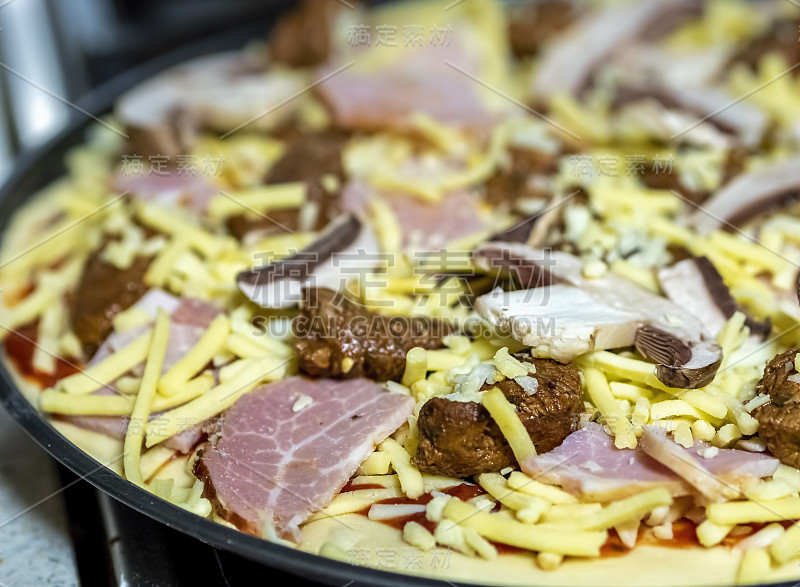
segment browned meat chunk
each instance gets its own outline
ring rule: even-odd
[[[689,188],[681,179],[679,169],[672,169],[671,164],[668,168],[660,169],[654,163],[647,163],[639,176],[644,184],[650,189],[668,190],[676,192],[692,202],[697,203],[702,203],[710,196],[710,192]],[[722,179],[720,185],[724,185],[742,172],[746,153],[742,148],[731,149],[727,156],[723,168]]]
[[[100,344],[112,330],[112,321],[115,315],[131,306],[143,296],[148,289],[143,280],[151,261],[150,257],[136,257],[129,269],[121,270],[103,260],[101,256],[104,246],[89,257],[83,271],[80,281],[71,296],[70,312],[72,328],[82,344],[87,357],[93,355]]]
[[[505,204],[513,206],[517,199],[523,198],[532,199],[543,199],[550,196],[549,192],[538,187],[534,184],[536,176],[547,176],[557,172],[558,160],[557,156],[530,149],[513,148],[511,152],[511,164],[509,168],[498,172],[486,182],[486,202],[493,206]]]
[[[303,307],[293,323],[298,364],[301,371],[316,377],[347,378],[366,377],[377,381],[400,380],[404,371],[406,354],[411,348],[420,347],[427,349],[442,348],[442,337],[453,332],[453,327],[443,322],[422,317],[397,316],[389,318],[370,311],[329,289],[317,288],[306,290]]]
[[[308,201],[319,207],[315,224],[312,228],[319,230],[325,227],[339,212],[339,191],[329,192],[323,186],[323,177],[330,176],[336,178],[342,185],[345,175],[341,160],[341,153],[345,140],[344,135],[330,132],[299,135],[291,141],[285,153],[273,166],[266,179],[266,184],[276,184],[303,181],[308,185]],[[299,230],[300,209],[272,210],[263,217],[254,217],[247,215],[234,216],[228,220],[228,230],[239,239],[252,230],[282,229]]]
[[[779,53],[787,62],[790,67],[800,62],[800,42],[798,42],[798,28],[800,28],[800,19],[798,20],[781,20],[777,22],[760,36],[752,41],[740,51],[732,57],[731,64],[742,63],[753,69],[757,68],[765,55],[774,52]],[[797,76],[797,70],[793,70],[793,75]]]
[[[564,29],[571,23],[575,16],[575,4],[565,0],[549,0],[542,2],[533,2],[525,3],[515,8],[512,12],[509,19],[509,38],[512,51],[518,57],[526,57],[536,55],[542,45],[560,31]]]
[[[273,60],[284,63],[292,67],[306,67],[320,65],[327,61],[331,50],[331,25],[338,8],[337,3],[326,0],[303,0],[296,9],[285,15],[278,23],[270,35],[270,50]]]
[[[420,411],[418,420],[419,442],[413,461],[421,471],[456,477],[465,477],[482,473],[495,472],[517,464],[514,455],[498,427],[484,407],[474,402],[459,402],[437,397],[427,401]],[[496,385],[514,405],[538,452],[543,453],[556,448],[577,426],[577,415],[582,409],[580,373],[575,367],[550,360],[527,358],[535,364],[538,388],[535,394],[529,394],[513,380],[503,380]],[[495,386],[484,385],[484,390]]]
[[[791,349],[775,357],[767,364],[764,375],[757,387],[758,393],[767,393],[770,397],[771,402],[758,408],[754,414],[759,422],[759,437],[765,441],[770,452],[783,463],[795,467],[800,467],[800,385],[787,378],[797,373],[794,366],[794,360],[798,350]]]

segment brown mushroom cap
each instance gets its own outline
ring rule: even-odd
[[[674,335],[649,325],[644,325],[637,330],[634,345],[638,352],[644,357],[657,362],[656,375],[659,380],[666,385],[673,388],[692,389],[704,387],[712,381],[721,363],[722,357],[720,346],[707,340],[692,344]]]
[[[258,64],[253,63],[244,52],[231,52],[197,58],[168,69],[125,92],[115,104],[115,114],[126,127],[130,137],[129,152],[144,156],[155,155],[174,157],[188,152],[200,131],[206,128],[228,133],[245,123],[250,130],[266,130],[284,120],[294,112],[292,105],[272,111],[269,107],[276,105],[301,89],[305,83],[302,76],[267,72]]]
[[[502,243],[486,243],[475,248],[475,258],[479,267],[493,269],[518,269],[530,278],[529,283],[535,278],[541,283],[526,291],[494,292],[478,299],[475,306],[482,316],[494,324],[509,329],[515,338],[532,347],[532,352],[560,360],[568,360],[581,353],[597,349],[619,348],[634,345],[644,357],[657,363],[655,374],[665,385],[677,388],[693,388],[705,386],[714,378],[722,359],[722,350],[706,332],[701,321],[683,307],[663,297],[654,294],[621,277],[611,274],[588,280],[581,276],[582,262],[578,258],[563,252],[547,252],[518,244]],[[554,324],[552,328],[540,327],[550,323]],[[540,282],[546,275],[547,283]]]
[[[640,2],[610,5],[584,15],[568,28],[545,49],[533,80],[533,92],[543,101],[548,97],[560,92],[577,94],[585,88],[597,67],[611,56],[620,47],[644,36],[651,38],[658,32],[654,27],[667,19],[677,11],[692,10],[696,0],[668,0],[659,2]]]
[[[713,263],[707,257],[691,257],[659,270],[658,276],[662,289],[667,297],[693,314],[704,324],[707,334],[714,338],[719,333],[727,320],[737,311],[744,311],[736,302]],[[761,339],[767,338],[771,330],[771,320],[759,321],[748,314],[746,322],[751,334]]]
[[[688,222],[702,234],[706,234],[716,229],[726,229],[744,224],[779,208],[800,200],[800,157],[794,157],[768,166],[753,172],[743,174],[734,179],[699,209],[689,215]]]
[[[303,300],[302,289],[309,287],[325,287],[338,291],[354,275],[346,275],[343,271],[357,271],[372,270],[376,262],[377,243],[371,230],[353,214],[341,216],[330,223],[316,241],[294,255],[264,266],[240,272],[237,277],[237,285],[246,297],[262,307],[279,308],[292,307]],[[340,263],[344,255],[352,255],[345,264]]]

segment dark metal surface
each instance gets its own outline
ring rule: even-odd
[[[75,524],[72,537],[89,545],[100,535],[111,537],[110,549],[98,545],[97,558],[79,557],[78,566],[96,568],[94,579],[100,586],[109,573],[136,585],[226,585],[233,587],[246,584],[289,581],[284,574],[265,571],[262,565],[312,581],[330,585],[379,585],[403,587],[414,585],[451,586],[455,583],[392,573],[347,564],[267,542],[196,516],[128,482],[76,447],[47,423],[19,391],[5,365],[0,364],[0,403],[38,444],[81,479],[85,480],[130,509],[103,498],[97,512],[74,512],[73,520],[83,519],[84,526]],[[10,177],[0,190],[0,234],[5,230],[13,212],[25,203],[31,194],[64,173],[63,158],[69,148],[80,143],[91,119],[73,117],[64,131],[42,148],[20,156]],[[114,99],[125,89],[168,66],[201,54],[239,46],[263,32],[263,24],[256,24],[184,49],[132,70],[93,92],[78,105],[97,116],[109,111]],[[165,534],[148,530],[148,523],[137,512],[173,530]],[[141,575],[149,563],[154,574],[149,577]],[[302,579],[292,578],[292,584],[303,586]],[[96,521],[106,519],[104,528]],[[185,560],[189,552],[193,560]]]
[[[138,487],[117,475],[71,443],[46,422],[17,388],[5,365],[0,365],[0,402],[29,435],[51,455],[74,473],[125,505],[167,526],[223,551],[234,553],[252,561],[311,580],[330,585],[380,585],[404,587],[410,585],[454,585],[450,582],[436,581],[360,567],[310,554],[253,537],[192,514]],[[9,178],[0,190],[0,234],[5,230],[12,215],[35,192],[64,173],[63,158],[68,149],[80,143],[92,121],[85,117],[73,117],[64,130],[42,148],[20,155]],[[83,109],[96,115],[101,115],[109,111],[115,98],[127,88],[169,66],[194,56],[239,46],[260,32],[260,25],[238,30],[195,46],[191,46],[126,73],[92,93],[77,104]]]

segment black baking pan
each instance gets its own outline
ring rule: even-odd
[[[353,565],[303,552],[251,536],[192,514],[127,481],[78,448],[52,427],[24,397],[5,365],[0,363],[0,403],[24,430],[56,460],[111,497],[156,521],[223,551],[229,552],[263,565],[328,585],[379,585],[403,587],[424,585],[455,586],[454,582],[389,572]],[[13,214],[38,190],[64,174],[64,157],[69,149],[81,143],[87,129],[95,122],[89,117],[76,112],[66,128],[44,146],[19,157],[9,178],[0,189],[0,232],[5,230]],[[122,73],[77,103],[79,107],[95,116],[101,116],[111,111],[115,99],[123,92],[160,71],[190,58],[225,50],[241,48],[247,40],[261,37],[267,28],[264,23],[255,23],[168,54],[156,60]],[[788,587],[797,583],[787,582],[773,585]],[[268,573],[260,580],[269,581]]]
[[[0,365],[0,402],[21,427],[54,458],[94,486],[133,509],[177,530],[219,549],[230,552],[266,566],[329,585],[382,585],[404,587],[415,585],[451,585],[455,583],[370,569],[306,553],[245,534],[190,513],[127,481],[81,450],[54,429],[24,397],[5,365]],[[89,117],[76,112],[63,131],[41,148],[22,154],[14,163],[13,171],[0,190],[0,231],[5,231],[12,216],[37,191],[65,173],[64,157],[68,150],[83,141],[86,131],[95,122]],[[262,23],[247,26],[181,49],[119,75],[77,103],[80,108],[98,117],[110,112],[117,97],[126,90],[160,71],[188,59],[225,50],[241,48],[247,41],[263,35],[267,27]]]

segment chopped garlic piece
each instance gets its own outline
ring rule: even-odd
[[[653,527],[653,533],[655,537],[661,540],[673,540],[673,527],[672,523],[667,523]]]
[[[406,543],[426,551],[431,550],[436,547],[436,540],[433,534],[429,532],[426,528],[417,522],[412,521],[405,524],[403,528],[403,538]]]
[[[427,505],[426,517],[429,521],[438,522],[442,520],[442,513],[444,509],[451,497],[445,494],[436,495]]]
[[[502,347],[494,356],[493,363],[504,376],[509,379],[514,379],[515,377],[526,376],[528,375],[528,369],[518,360],[510,355],[507,347]]]
[[[713,446],[700,449],[697,452],[698,455],[706,459],[710,459],[716,457],[719,453],[719,448]]]
[[[447,546],[468,556],[475,556],[475,550],[468,544],[463,528],[459,526],[454,522],[448,519],[442,519],[437,525],[434,534],[437,543]]]
[[[294,403],[292,407],[292,412],[296,413],[309,406],[313,403],[313,399],[307,395],[300,395]]]

